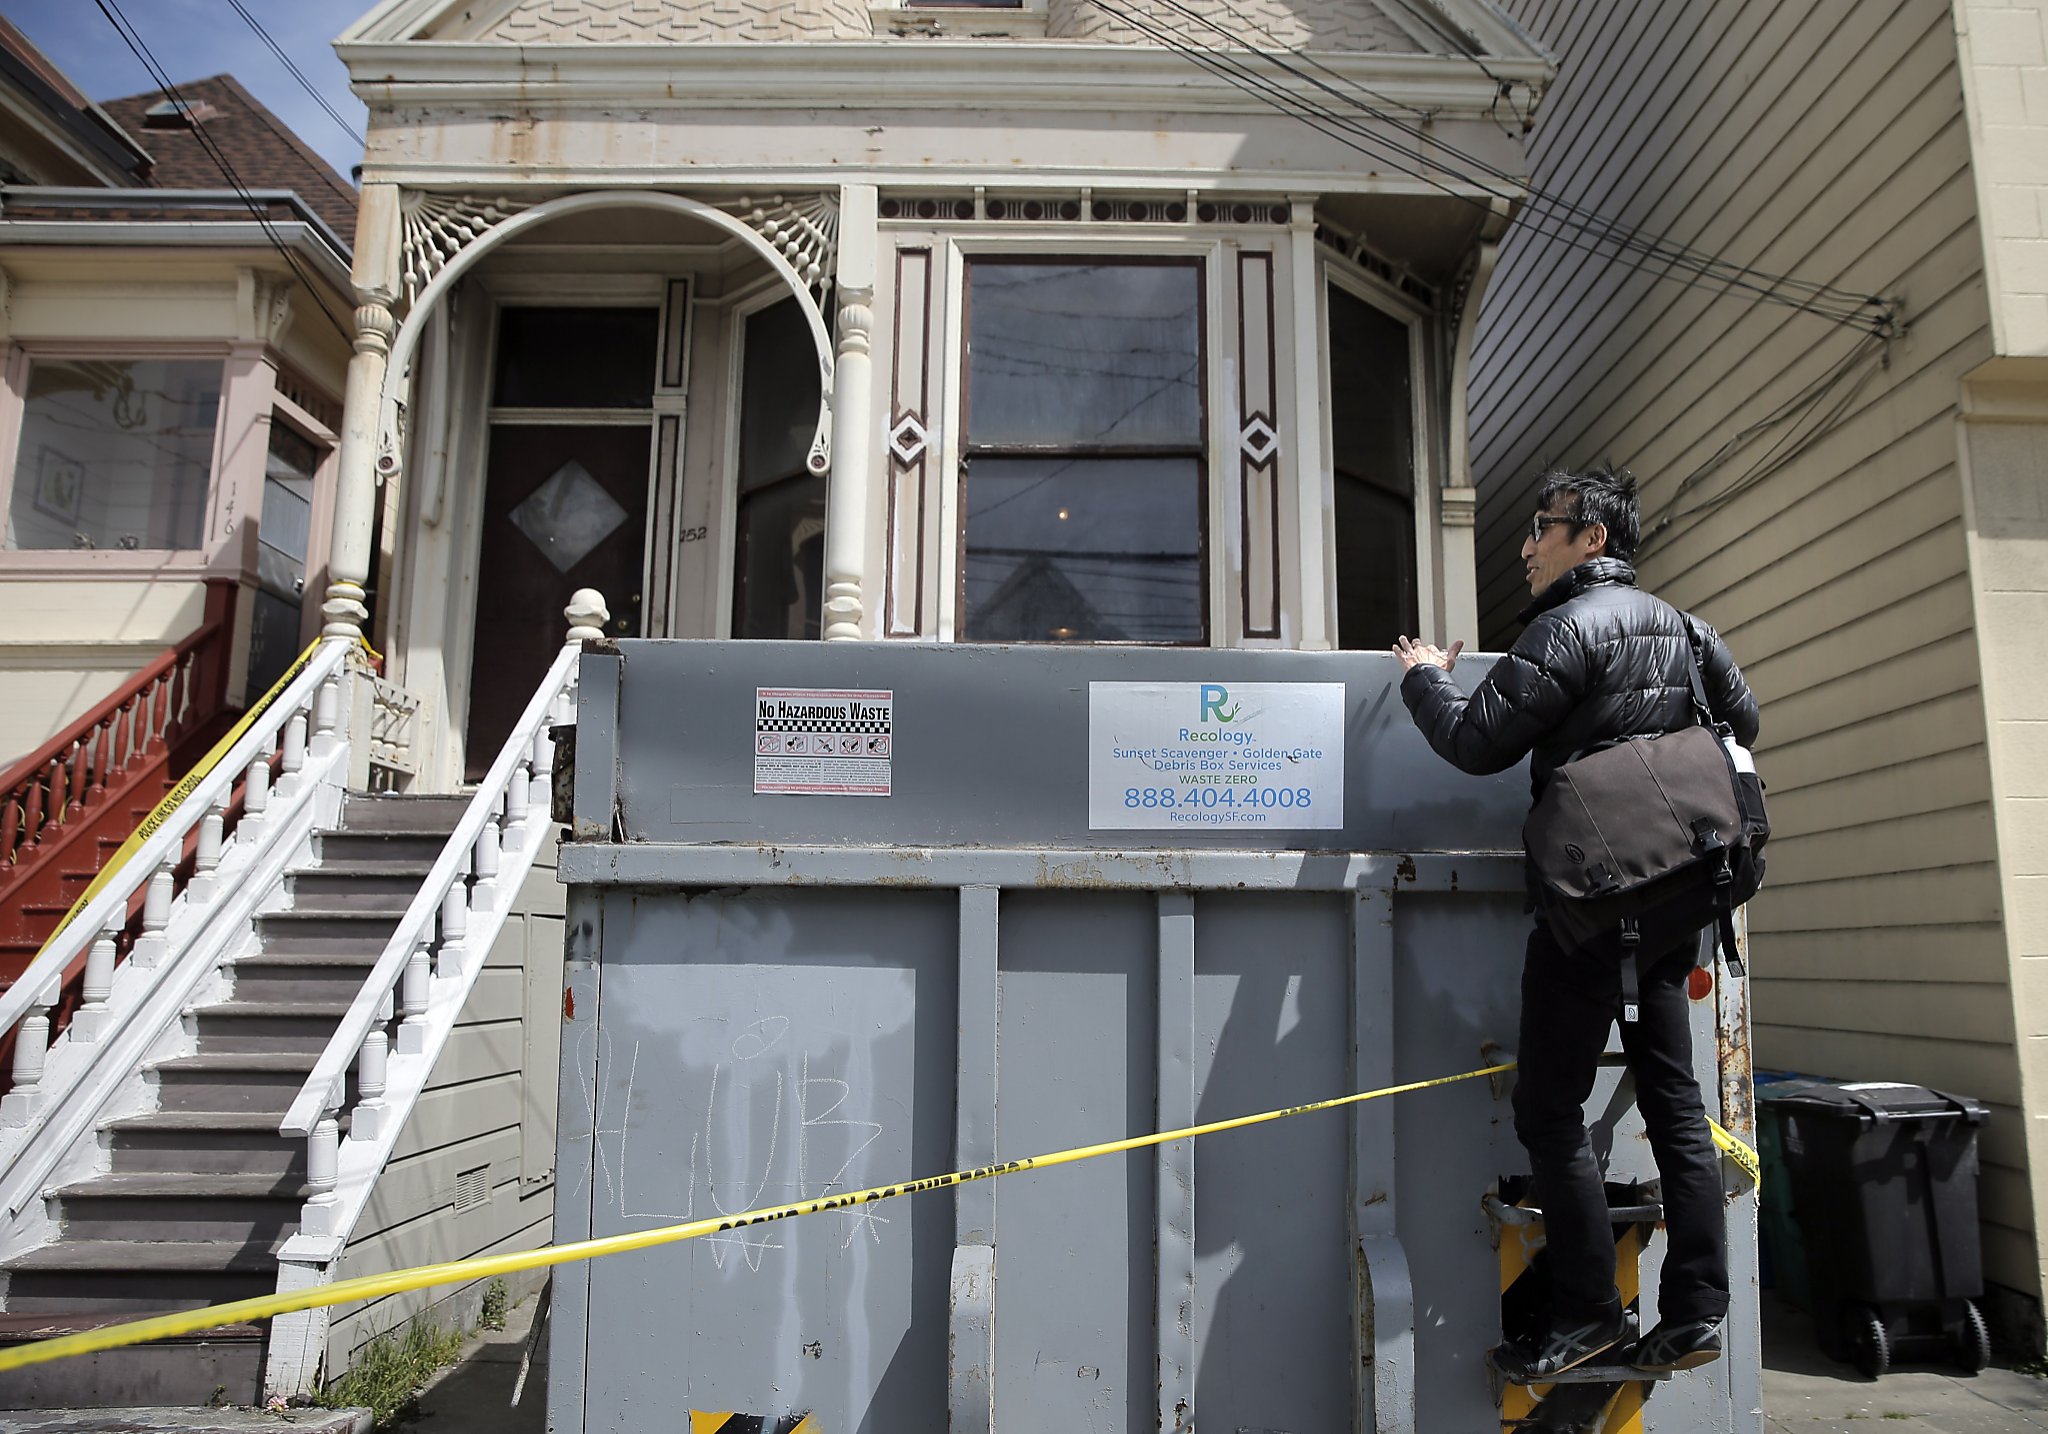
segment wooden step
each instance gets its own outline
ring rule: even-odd
[[[352,999],[375,965],[383,946],[364,944],[360,949],[341,952],[280,953],[267,950],[226,963],[233,980],[235,1000],[257,1001],[323,1000],[336,995]]]
[[[282,1117],[314,1069],[322,1046],[307,1050],[209,1052],[160,1061],[149,1067],[159,1086],[159,1100],[163,1111],[202,1113],[263,1112]]]
[[[200,1051],[205,1054],[304,1052],[315,1056],[324,1049],[343,1016],[347,1015],[353,996],[353,992],[342,998],[281,1002],[231,1002],[190,1009],[186,1014],[196,1021]]]
[[[165,1241],[209,1241],[224,1250],[254,1242],[273,1243],[297,1231],[303,1204],[312,1192],[301,1175],[264,1175],[175,1172],[133,1172],[107,1175],[49,1192],[46,1198],[66,1242],[116,1240],[153,1243]]]
[[[99,1128],[106,1136],[112,1173],[171,1172],[216,1173],[277,1176],[302,1175],[306,1167],[306,1141],[281,1135],[277,1128],[283,1109],[271,1110],[219,1111],[162,1110],[103,1123]]]
[[[277,1274],[275,1241],[228,1248],[205,1241],[62,1240],[17,1257],[9,1264],[8,1309],[17,1313],[151,1312],[192,1308],[275,1292]]]
[[[379,796],[352,794],[346,799],[341,816],[341,827],[346,832],[438,833],[444,841],[459,823],[473,798],[468,795],[406,796]]]
[[[47,1415],[0,1413],[0,1434],[114,1434],[118,1431],[174,1428],[184,1434],[258,1434],[254,1419],[274,1429],[277,1417],[224,1408],[205,1414],[198,1412],[216,1400],[249,1406],[261,1401],[267,1331],[261,1325],[237,1324],[189,1335],[32,1366],[8,1374],[0,1398],[13,1411],[50,1411]],[[169,1312],[153,1308],[137,1311],[53,1313],[0,1313],[0,1348],[99,1329],[143,1315]],[[331,1420],[316,1418],[326,1411],[295,1410],[290,1434],[346,1434],[354,1428],[352,1411]]]

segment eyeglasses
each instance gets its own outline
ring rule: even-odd
[[[1579,520],[1570,517],[1546,515],[1539,512],[1530,519],[1529,538],[1533,543],[1540,544],[1546,527],[1564,524],[1579,526]]]

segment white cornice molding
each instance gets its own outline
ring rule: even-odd
[[[1085,113],[1154,112],[1229,114],[1270,112],[1269,105],[1170,50],[1059,41],[969,41],[907,38],[867,41],[535,46],[468,42],[337,43],[356,93],[374,109],[427,104],[496,109],[513,102],[528,110],[626,104],[648,110],[801,110],[831,114],[913,109],[1048,110]],[[1447,118],[1488,118],[1498,111],[1503,83],[1525,88],[1529,110],[1553,76],[1553,65],[1539,57],[1484,57],[1345,52],[1314,55],[1329,80],[1367,87],[1388,107],[1425,109]],[[1277,74],[1272,80],[1313,100],[1322,94],[1314,86]]]
[[[82,248],[241,250],[261,258],[276,254],[263,227],[251,221],[186,222],[180,221],[61,220],[0,218],[0,251],[15,246],[54,246]],[[296,221],[271,221],[267,230],[292,252],[306,260],[337,294],[353,299],[348,264],[335,254],[322,231]]]

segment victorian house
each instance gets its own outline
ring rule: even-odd
[[[1444,640],[1479,626],[1465,398],[1478,303],[1523,183],[1523,135],[1552,71],[1546,55],[1489,0],[1040,0],[936,5],[889,0],[386,0],[336,42],[370,119],[342,318],[350,347],[339,414],[293,400],[280,427],[316,439],[299,636],[326,638],[123,870],[45,948],[0,1015],[21,1032],[0,1155],[12,1289],[60,1290],[95,1255],[32,1189],[93,1213],[111,1252],[110,1191],[134,1176],[126,1145],[173,1146],[168,1114],[212,1141],[148,1168],[232,1170],[231,1150],[277,1173],[212,1214],[189,1187],[179,1299],[306,1283],[548,1240],[562,925],[548,870],[549,728],[575,678],[568,635],[1378,649],[1403,632]],[[250,1388],[295,1389],[440,1296],[417,1295],[280,1319],[237,1368]],[[291,370],[332,385],[334,337],[303,286],[274,289],[262,264],[246,288],[289,309],[278,343],[316,347]],[[8,447],[40,534],[65,488],[24,438]],[[171,564],[177,546],[151,530],[128,545],[50,560]],[[197,467],[210,513],[243,491],[221,458]],[[279,674],[259,663],[229,684],[253,699]],[[9,533],[0,579],[41,561]],[[116,1287],[117,1250],[73,1291]],[[101,318],[99,353],[142,307]],[[169,645],[199,623],[197,608],[156,635]],[[16,299],[14,365],[30,366]]]

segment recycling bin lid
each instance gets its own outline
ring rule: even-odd
[[[1778,1080],[1756,1090],[1756,1099],[1759,1105],[1797,1108],[1804,1112],[1829,1114],[1865,1122],[1881,1123],[1896,1120],[1958,1118],[1973,1126],[1983,1124],[1989,1115],[1988,1107],[1972,1097],[1958,1096],[1918,1084],[1878,1081],[1838,1082],[1815,1079]]]

